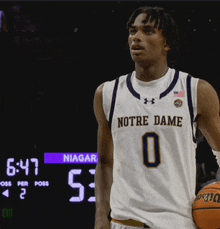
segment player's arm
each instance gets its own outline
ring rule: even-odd
[[[98,124],[98,150],[99,160],[96,168],[95,179],[95,188],[96,204],[95,225],[95,229],[110,229],[109,215],[110,211],[110,193],[113,177],[112,179],[113,159],[113,145],[111,131],[109,127],[109,124],[105,116],[103,108],[103,103],[102,92],[104,84],[97,88],[95,95],[94,102],[94,110],[95,114]]]
[[[219,165],[220,163],[220,112],[218,95],[217,94],[213,87],[207,82],[203,80],[199,80],[198,85],[197,98],[198,104],[197,108],[198,108],[197,112],[198,116],[197,117],[198,127],[201,131],[209,144],[214,151],[212,152],[216,155],[217,159]]]

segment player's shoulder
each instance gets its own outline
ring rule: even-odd
[[[183,70],[178,70],[179,72],[179,77],[183,79],[187,79],[185,78],[189,77],[194,80],[198,80],[200,79],[196,76],[194,76],[194,75],[187,72]]]
[[[219,114],[219,98],[217,93],[213,87],[210,83],[204,80],[199,80],[198,85],[197,95],[198,101],[198,114],[208,115],[212,113],[214,114],[217,113]]]
[[[204,99],[206,99],[210,97],[210,96],[212,97],[216,97],[217,95],[217,93],[214,88],[208,81],[201,79],[199,79],[198,84],[198,92],[200,97]]]
[[[199,78],[197,90],[198,108],[198,113],[200,114],[204,113],[205,114],[211,112],[215,113],[215,109],[219,107],[219,100],[218,95],[216,91],[212,85],[207,81]],[[219,112],[218,110],[217,112]]]
[[[215,90],[211,84],[207,81],[197,76],[184,71],[179,71],[179,74],[180,78],[187,78],[188,76],[193,80],[198,82],[198,88],[197,86],[198,90],[198,91],[206,93],[210,93],[211,92],[212,94]]]
[[[197,89],[197,97],[199,101],[199,103],[204,104],[206,100],[207,104],[211,104],[209,103],[214,100],[217,101],[217,97],[218,97],[216,92],[213,86],[207,81],[197,76],[195,76],[187,72],[182,71],[178,71],[180,72],[180,77],[185,78],[190,77],[194,83],[193,84]]]
[[[125,83],[128,75],[129,74],[123,74],[125,75],[120,75],[120,76],[110,80],[104,82],[97,87],[96,92],[97,93],[99,94],[102,93],[103,90],[111,90],[115,87],[114,86],[117,79],[118,81],[121,85],[124,81]]]
[[[199,79],[198,88],[199,89],[202,91],[207,92],[209,92],[211,90],[212,91],[214,89],[212,85],[207,81],[203,79]]]
[[[120,76],[109,81],[107,81],[103,84],[110,84],[108,85],[112,84],[115,84],[116,79],[117,80],[121,83],[126,81],[128,74],[123,74],[125,75],[120,75]]]

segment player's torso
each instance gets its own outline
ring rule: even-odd
[[[116,95],[115,104],[111,126],[116,152],[118,151],[117,155],[126,164],[126,159],[141,159],[144,164],[149,168],[157,167],[165,162],[166,158],[166,155],[161,155],[165,149],[169,151],[169,154],[176,153],[176,151],[184,150],[188,142],[190,146],[193,144],[193,132],[191,124],[190,107],[188,100],[189,100],[187,92],[187,74],[179,74],[173,70],[169,69],[170,73],[166,78],[156,83],[145,85],[138,85],[134,77],[134,73],[130,76],[124,76],[119,79],[118,89]],[[134,147],[134,154],[130,151]],[[126,148],[130,153],[126,154]],[[187,140],[186,142],[180,141],[184,139]],[[161,147],[164,149],[161,151]]]
[[[132,211],[139,215],[149,212],[158,210],[179,212],[181,207],[185,215],[188,215],[189,206],[193,200],[195,194],[192,192],[195,188],[195,144],[193,140],[193,130],[191,124],[191,120],[190,109],[196,116],[195,97],[195,93],[192,89],[190,94],[192,103],[191,105],[189,101],[189,90],[187,93],[187,74],[176,72],[170,69],[166,78],[156,81],[152,83],[146,84],[137,81],[134,74],[120,77],[115,95],[115,101],[114,108],[112,104],[108,114],[112,117],[111,125],[114,147],[114,181],[111,194],[111,203],[114,215],[123,217],[123,212],[128,206],[132,206]],[[197,81],[193,81],[194,87]],[[149,219],[155,217],[149,215]],[[146,224],[152,223],[148,221]]]

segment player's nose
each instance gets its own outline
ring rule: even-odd
[[[137,31],[132,37],[132,41],[138,42],[136,41],[141,41],[141,35],[140,31]]]

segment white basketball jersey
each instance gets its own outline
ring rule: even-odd
[[[196,126],[195,119],[197,112],[197,87],[198,79],[192,77],[186,73],[177,71],[170,68],[164,77],[150,82],[144,82],[137,79],[135,70],[132,74],[122,76],[115,80],[105,83],[103,89],[103,106],[106,117],[109,122],[113,138],[114,153],[113,181],[110,198],[111,212],[111,217],[119,220],[132,219],[145,223],[154,229],[195,229],[196,227],[192,218],[192,205],[195,198],[196,172],[196,143],[195,136]]]

